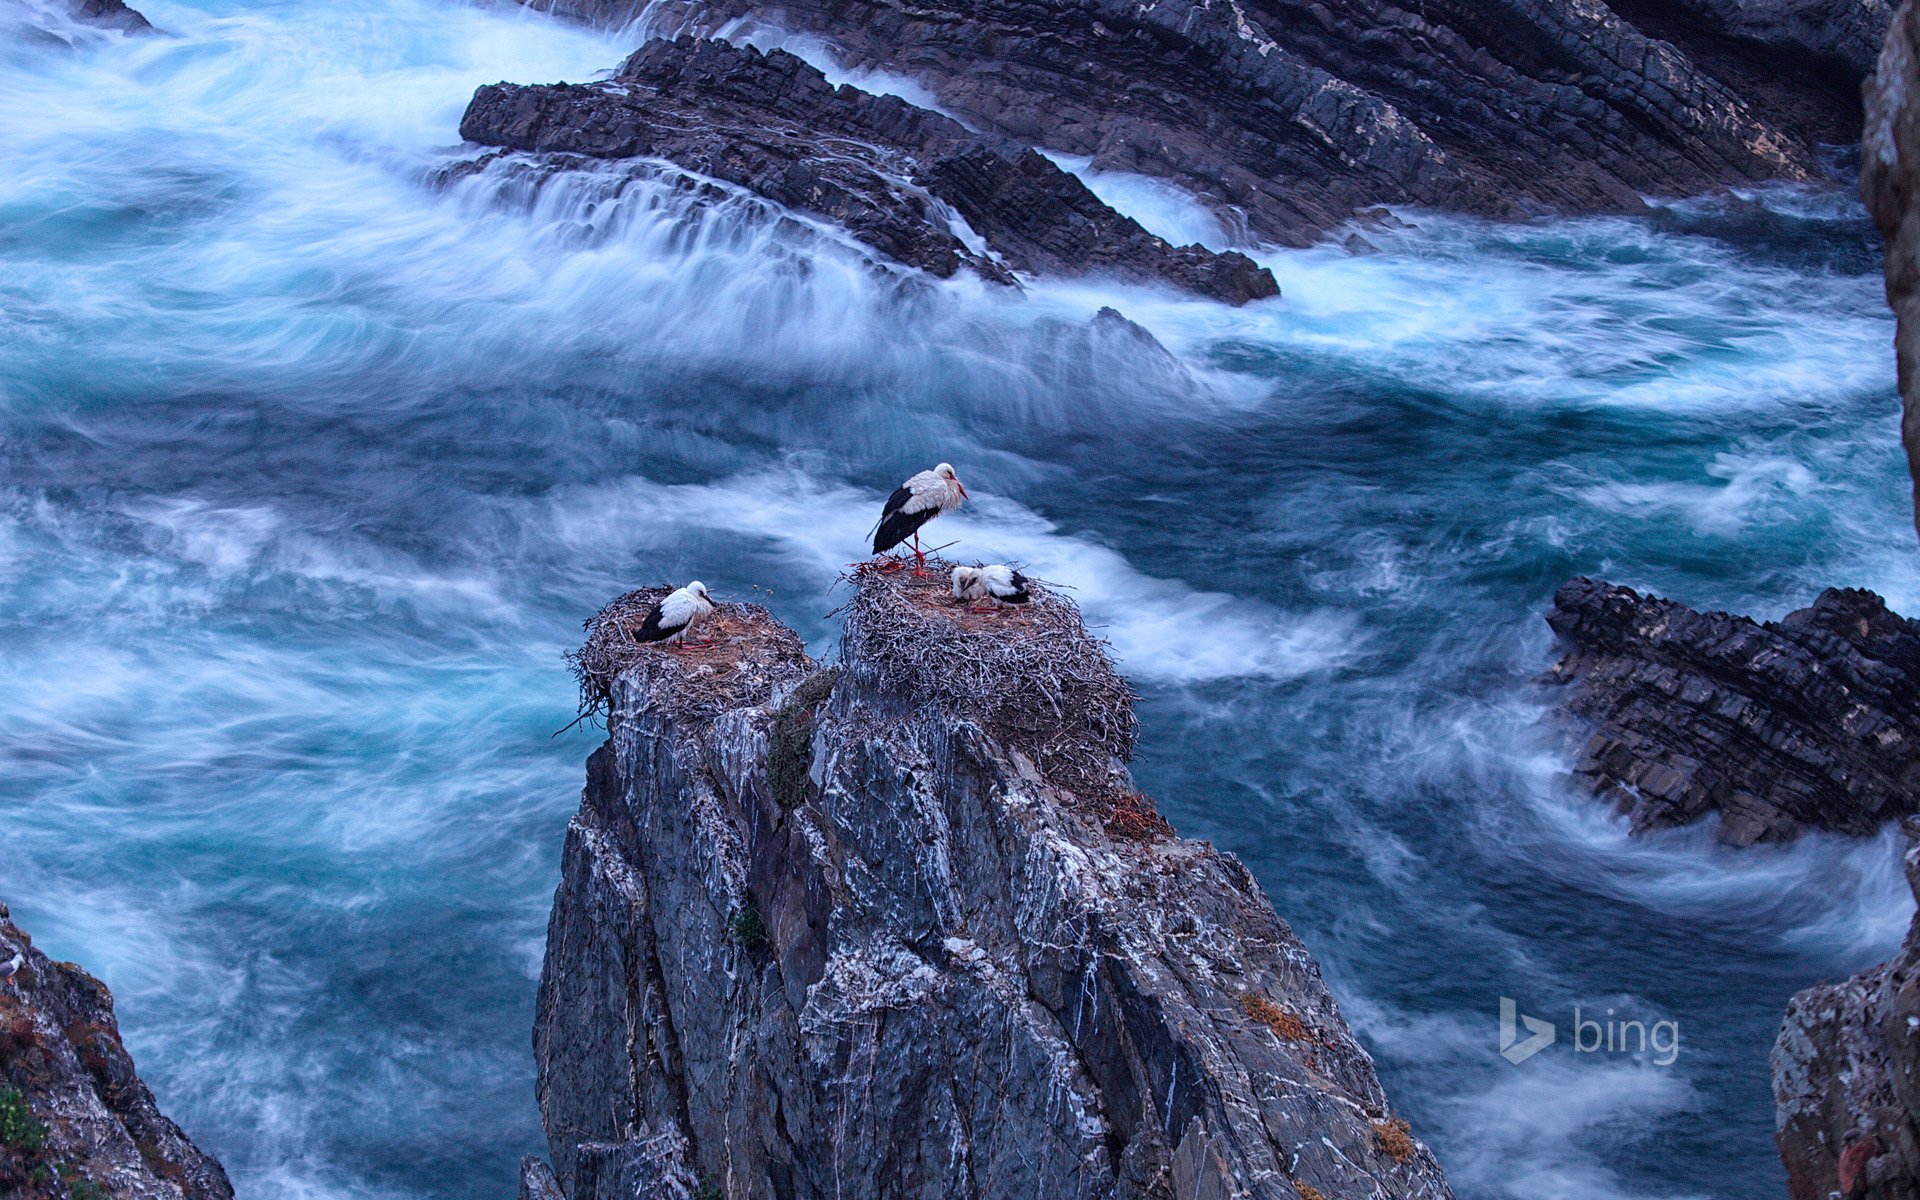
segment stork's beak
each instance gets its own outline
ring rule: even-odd
[[[962,483],[956,478],[954,482],[959,489],[964,499],[969,498],[967,491]]]

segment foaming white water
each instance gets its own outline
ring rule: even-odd
[[[1054,153],[1047,155],[1062,168],[1078,176],[1094,194],[1112,208],[1138,221],[1143,228],[1176,246],[1198,244],[1218,251],[1245,244],[1245,230],[1233,237],[1213,211],[1190,194],[1166,182],[1134,173],[1093,169],[1093,157]]]
[[[1363,1001],[1346,1003],[1350,1019],[1366,1030],[1369,1042],[1399,1060],[1459,1078],[1464,1086],[1435,1106],[1433,1117],[1446,1137],[1445,1167],[1458,1195],[1536,1200],[1691,1200],[1705,1195],[1683,1189],[1634,1187],[1623,1179],[1617,1162],[1647,1143],[1658,1144],[1661,1124],[1686,1113],[1700,1102],[1681,1059],[1663,1067],[1647,1059],[1571,1053],[1566,1029],[1552,1047],[1516,1065],[1498,1057],[1496,1001],[1489,995],[1484,1013],[1468,1017],[1386,1011]],[[1617,1010],[1660,1018],[1630,997],[1616,997]],[[1432,1128],[1415,1132],[1434,1136]]]

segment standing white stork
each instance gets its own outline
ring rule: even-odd
[[[882,516],[874,534],[873,553],[879,555],[912,537],[916,562],[915,575],[924,575],[925,556],[918,542],[918,530],[933,518],[959,507],[968,496],[951,465],[943,462],[932,469],[915,474],[892,493],[884,506]]]
[[[660,642],[670,644],[683,641],[713,613],[715,607],[704,584],[696,580],[670,593],[651,609],[634,635],[635,639],[642,643]]]
[[[1003,605],[1025,604],[1031,601],[1030,581],[1019,572],[1003,563],[977,567],[956,566],[952,574],[953,595],[956,602],[976,601],[976,611],[980,611],[980,603],[989,609],[996,609]]]

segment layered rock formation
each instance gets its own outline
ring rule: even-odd
[[[1779,0],[1693,0],[1689,3],[1481,0],[1221,0],[1198,4],[1138,4],[1125,0],[925,6],[893,0],[666,0],[645,7],[651,32],[714,35],[748,22],[820,39],[843,65],[912,77],[965,123],[1056,152],[1092,157],[1095,167],[1172,180],[1263,240],[1306,245],[1365,205],[1407,203],[1496,216],[1638,209],[1643,194],[1692,194],[1722,185],[1817,175],[1817,141],[1851,141],[1858,127],[1858,68],[1845,65],[1875,44],[1888,16],[1883,0]],[[537,5],[617,27],[642,11],[634,0],[533,0]]]
[[[1013,283],[1013,273],[1108,272],[1163,280],[1233,304],[1278,294],[1272,275],[1241,254],[1172,247],[1103,203],[1078,179],[1029,147],[1001,137],[972,133],[953,120],[898,99],[830,85],[819,71],[789,54],[684,38],[648,43],[605,84],[535,86],[497,85],[480,88],[462,119],[460,134],[471,141],[524,151],[576,153],[602,159],[656,158],[745,189],[797,212],[823,217],[889,257],[946,278],[965,267],[997,282]]]
[[[1134,733],[1126,689],[1067,601],[1046,594],[1025,611],[980,615],[947,605],[939,582],[865,572],[857,579],[839,668],[812,663],[797,638],[754,605],[723,605],[710,651],[637,648],[625,636],[654,594],[629,596],[596,619],[581,665],[588,699],[607,706],[610,740],[590,758],[583,804],[568,828],[534,1030],[539,1096],[557,1178],[528,1163],[522,1195],[580,1200],[698,1194],[756,1198],[1249,1197],[1448,1197],[1440,1168],[1391,1111],[1368,1056],[1354,1040],[1311,957],[1233,857],[1172,836],[1133,787],[1122,762]]]
[[[1689,823],[1715,811],[1721,815],[1720,837],[1734,844],[1788,840],[1811,828],[1863,835],[1920,805],[1920,623],[1892,614],[1878,596],[1862,590],[1828,589],[1811,607],[1766,624],[1723,613],[1698,613],[1679,604],[1581,577],[1560,588],[1547,622],[1571,645],[1552,677],[1570,687],[1563,708],[1594,727],[1575,769],[1577,778],[1630,813],[1635,830]]]
[[[1794,996],[1769,1060],[1776,1107],[1777,1142],[1792,1200],[1912,1200],[1920,1195],[1920,1129],[1913,1116],[1920,1111],[1920,922],[1916,922],[1894,958],[1836,985],[1820,984]],[[1910,845],[1904,860],[1908,881],[1920,894],[1920,822],[1905,823]]]
[[[219,1163],[195,1147],[178,1126],[161,1113],[120,1040],[111,996],[106,987],[73,963],[55,963],[37,950],[0,904],[0,971],[17,958],[19,965],[0,981],[0,1194],[22,1200],[232,1200],[233,1192]]]
[[[1916,111],[1915,97],[1920,95],[1920,14],[1910,1],[1902,4],[1887,35],[1877,69],[1864,90],[1867,117],[1862,149],[1861,195],[1885,239],[1884,267],[1887,299],[1897,317],[1896,354],[1898,384],[1903,403],[1902,437],[1915,487],[1915,518],[1920,528],[1920,206],[1920,111]]]

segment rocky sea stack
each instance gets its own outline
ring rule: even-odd
[[[1565,711],[1593,728],[1575,768],[1576,778],[1629,813],[1636,831],[1683,825],[1718,812],[1722,839],[1735,845],[1789,840],[1812,828],[1863,836],[1920,805],[1920,624],[1890,612],[1878,595],[1855,589],[1828,589],[1812,606],[1766,624],[1724,613],[1700,613],[1671,601],[1581,577],[1560,588],[1547,621],[1570,647],[1551,677],[1571,689],[1562,702]]]
[[[610,740],[590,758],[584,801],[569,827],[534,1029],[539,1097],[555,1170],[529,1160],[526,1193],[582,1200],[619,1196],[908,1197],[1449,1197],[1440,1168],[1394,1112],[1310,956],[1234,857],[1170,834],[1126,774],[1134,727],[1127,690],[1066,599],[1046,594],[1027,610],[979,615],[947,604],[941,581],[859,572],[838,665],[813,663],[795,635],[755,605],[723,605],[713,650],[663,653],[624,643],[650,593],[629,597],[596,619],[580,663],[586,699],[606,711]],[[1049,695],[1057,702],[1036,712],[998,697]],[[1004,692],[981,695],[976,681],[989,674]]]
[[[20,964],[0,981],[0,1196],[24,1200],[233,1200],[233,1191],[219,1162],[198,1149],[158,1108],[121,1041],[107,987],[75,964],[54,962],[38,950],[0,904],[0,970],[17,958]]]

